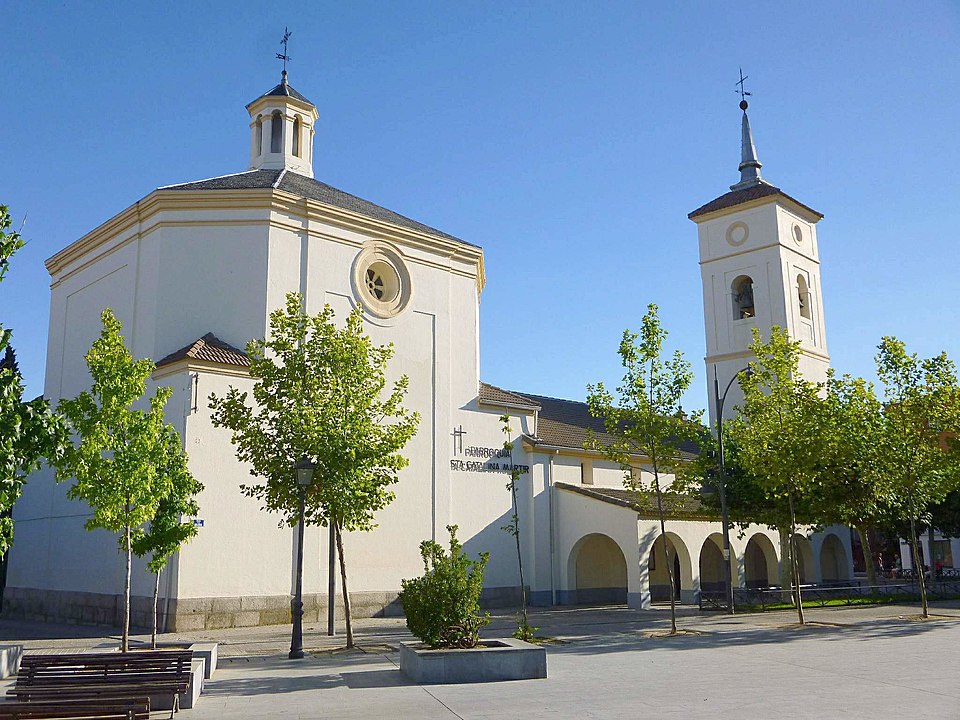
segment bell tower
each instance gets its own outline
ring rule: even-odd
[[[705,319],[707,383],[711,424],[716,421],[715,372],[721,394],[734,377],[753,357],[749,347],[756,326],[767,340],[771,326],[785,327],[792,339],[801,342],[800,372],[813,383],[825,380],[830,361],[826,343],[816,225],[824,215],[796,200],[762,178],[747,111],[748,103],[742,96],[740,180],[726,193],[690,213],[688,217],[697,224]],[[732,383],[723,408],[724,419],[732,418],[743,397],[736,381]]]
[[[249,169],[284,169],[313,178],[313,145],[314,125],[319,116],[316,106],[287,83],[287,72],[284,68],[281,83],[246,106],[251,118],[251,157]]]

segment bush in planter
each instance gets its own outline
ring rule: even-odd
[[[450,537],[450,551],[448,555],[438,543],[431,541],[421,541],[420,549],[424,564],[424,575],[418,578],[402,581],[402,590],[399,597],[405,614],[408,628],[417,637],[432,648],[471,648],[479,643],[479,629],[490,621],[488,613],[479,614],[479,599],[489,553],[481,553],[475,562],[464,554],[456,537],[457,525],[447,526]]]

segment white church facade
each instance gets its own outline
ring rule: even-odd
[[[119,316],[132,355],[156,360],[153,382],[174,388],[166,416],[182,436],[193,472],[202,483],[198,536],[173,558],[161,581],[161,608],[169,630],[181,630],[289,622],[296,535],[239,490],[249,477],[225,430],[212,426],[206,398],[232,387],[250,390],[244,344],[267,333],[269,315],[292,290],[302,294],[310,314],[329,304],[341,320],[356,306],[363,307],[366,332],[377,342],[396,346],[389,372],[410,377],[406,406],[421,413],[420,428],[405,450],[411,464],[401,473],[394,502],[378,514],[375,531],[344,535],[354,611],[363,615],[396,612],[400,581],[423,572],[418,546],[422,539],[446,540],[446,525],[456,524],[467,553],[490,552],[484,595],[490,605],[517,602],[518,578],[514,539],[502,530],[512,512],[507,469],[521,466],[518,503],[526,578],[532,604],[625,603],[640,609],[669,597],[667,571],[652,552],[660,532],[655,516],[624,490],[621,468],[583,447],[589,428],[602,434],[602,421],[589,416],[586,404],[493,387],[480,381],[479,304],[485,281],[483,249],[313,179],[313,139],[317,108],[288,84],[285,72],[281,83],[250,104],[250,165],[248,171],[157,189],[49,259],[51,311],[44,395],[52,400],[72,397],[90,385],[83,357],[100,330],[99,313],[108,306]],[[749,328],[781,324],[804,343],[803,373],[820,380],[828,365],[815,227],[820,215],[762,180],[745,113],[741,183],[689,215],[699,226],[709,375],[725,385],[748,359]],[[76,622],[113,622],[120,606],[125,567],[114,534],[82,529],[89,512],[44,470],[31,477],[15,510],[15,534],[4,595],[4,614]],[[692,500],[672,503],[666,528],[681,602],[696,603],[702,591],[722,588],[724,572],[719,518]],[[752,527],[742,536],[731,532],[733,583],[744,587],[777,584],[781,539],[772,528]],[[835,528],[801,539],[801,562],[806,582],[852,579],[850,532]],[[305,530],[304,596],[306,621],[316,621],[326,609],[328,535],[322,527]],[[134,572],[135,622],[146,626],[153,580],[141,563]],[[511,415],[513,457],[503,456],[502,414]],[[737,400],[732,394],[724,413],[728,417]]]

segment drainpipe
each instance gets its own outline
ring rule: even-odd
[[[555,525],[554,508],[554,458],[559,451],[555,450],[549,455],[548,462],[548,481],[549,515],[550,565],[551,575],[550,573],[551,604],[556,607],[557,601],[556,587],[555,556],[555,536],[554,529]]]

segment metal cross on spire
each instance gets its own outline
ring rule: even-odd
[[[744,83],[748,76],[744,76],[741,67],[739,70],[740,79],[738,83],[735,84],[740,87],[734,91],[738,92],[741,96],[740,108],[745,111],[749,105],[745,99],[745,97],[753,94],[744,90]]]
[[[288,41],[292,33],[291,33],[286,26],[282,41],[283,49],[283,53],[277,53],[275,58],[283,60],[282,76],[285,81],[287,73],[286,66],[287,62],[292,59],[287,53],[288,51]]]

